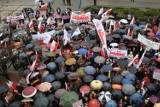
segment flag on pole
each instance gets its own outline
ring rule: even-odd
[[[137,62],[138,57],[138,53],[128,65],[129,66],[130,66],[135,62]]]
[[[7,45],[5,41],[4,48],[5,50],[7,47]]]
[[[41,10],[47,10],[48,8],[48,4],[46,3],[43,5],[41,5]]]
[[[104,13],[103,14],[107,16],[107,15],[111,15],[110,14],[112,10],[113,9],[109,9]]]
[[[53,40],[50,47],[50,51],[52,52],[56,52],[59,44]]]
[[[146,48],[142,55],[138,63],[136,68],[138,69],[139,67],[142,63],[144,56],[146,52]]]
[[[98,13],[98,15],[100,15],[105,11],[103,10],[105,9],[101,8]]]
[[[49,43],[51,39],[51,35],[50,34],[46,32],[45,34],[44,32],[45,38],[43,41],[43,43],[49,44]]]
[[[29,24],[29,28],[32,28],[34,25],[34,23],[31,19],[31,22]]]
[[[91,54],[91,50],[88,50],[88,60],[90,60]]]
[[[43,32],[42,31],[43,26],[41,22],[39,22],[38,27],[39,32]]]
[[[27,84],[31,84],[30,83],[29,79],[32,73],[31,71],[30,73],[26,75],[25,80]]]
[[[131,36],[131,31],[129,27],[127,34],[127,36]]]
[[[11,92],[13,92],[16,88],[17,84],[15,82],[9,81],[7,82],[6,82]]]
[[[37,60],[39,56],[36,50],[36,58]]]
[[[64,45],[66,45],[68,41],[69,43],[70,41],[70,36],[67,32],[65,28],[64,31],[64,37],[63,35]]]
[[[130,25],[137,23],[136,22],[135,18],[133,17],[130,23]]]
[[[35,60],[30,67],[30,71],[33,72],[35,70],[36,60]]]
[[[82,0],[80,0],[78,5],[78,9],[81,9],[82,7]]]
[[[77,28],[74,32],[71,37],[73,37],[79,35],[81,33],[79,27],[77,27]]]
[[[69,88],[67,83],[65,81],[65,87],[66,91],[69,91]]]

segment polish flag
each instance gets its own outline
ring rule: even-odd
[[[36,60],[35,60],[30,67],[30,71],[33,72],[35,70]]]
[[[128,65],[129,66],[131,66],[133,63],[137,63],[138,59],[138,53]]]
[[[136,22],[135,18],[133,17],[130,23],[130,25],[137,23]]]
[[[65,81],[65,87],[66,91],[69,91],[69,88],[67,83]]]
[[[38,25],[38,29],[41,33],[43,26],[41,22],[40,22]]]
[[[32,20],[29,24],[29,28],[32,28],[34,26],[34,22]]]
[[[103,48],[101,51],[101,56],[105,58],[105,52]]]
[[[58,43],[53,40],[50,47],[50,51],[52,52],[56,52],[59,45]]]
[[[67,50],[68,55],[67,57],[68,59],[72,56],[69,55],[71,55],[70,50]]]
[[[105,9],[101,8],[98,13],[98,15],[100,15],[105,11],[103,10]]]
[[[7,47],[6,43],[5,41],[4,48],[5,50]]]
[[[127,34],[127,36],[131,36],[131,31],[129,27]]]
[[[46,4],[42,5],[41,6],[41,10],[47,10],[48,8],[47,2]]]
[[[15,82],[9,81],[7,82],[6,82],[11,92],[13,92],[16,88],[17,84]]]
[[[137,68],[139,68],[139,67],[142,63],[144,57],[147,50],[145,48],[145,50],[142,55],[137,65]]]
[[[37,60],[39,56],[36,50],[36,58]]]
[[[62,57],[62,54],[60,50],[59,55],[59,57]]]
[[[31,84],[30,83],[29,79],[32,73],[31,71],[27,76],[26,74],[25,80],[27,84]]]
[[[113,9],[109,9],[103,14],[107,15],[111,15],[110,14],[112,10]]]

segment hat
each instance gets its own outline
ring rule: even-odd
[[[29,86],[25,88],[22,92],[22,96],[26,98],[32,97],[36,94],[37,90],[37,88],[36,90],[33,86]]]

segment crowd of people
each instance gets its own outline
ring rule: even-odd
[[[78,23],[74,21],[71,21],[72,9],[68,8],[64,10],[57,8],[54,12],[50,3],[53,2],[46,3],[42,1],[38,1],[37,11],[30,8],[24,8],[17,16],[22,14],[22,19],[15,20],[10,17],[4,22],[4,27],[2,27],[0,36],[1,46],[1,63],[3,63],[3,58],[9,57],[7,60],[12,62],[14,68],[22,78],[18,81],[9,80],[6,85],[0,85],[0,107],[154,107],[160,107],[160,92],[159,80],[160,67],[159,69],[160,57],[159,44],[160,33],[158,33],[159,20],[157,19],[142,21],[136,18],[130,13],[122,19],[113,16],[114,10],[108,9],[105,13],[103,9],[98,12],[91,13],[91,20]],[[104,28],[107,48],[102,48],[102,32],[100,32],[95,28],[101,25],[94,25],[93,18],[101,22]],[[79,10],[78,14],[83,16],[86,12]],[[144,38],[148,43],[139,40],[139,36]],[[158,43],[158,48],[156,49],[154,44]],[[68,6],[72,4],[67,1]]]

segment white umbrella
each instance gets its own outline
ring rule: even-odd
[[[108,90],[107,92],[102,91],[102,92],[98,94],[101,95],[97,98],[102,102],[103,98],[105,98],[106,102],[110,101],[111,99],[111,94]]]
[[[129,22],[125,19],[121,19],[120,22],[126,24]]]
[[[115,47],[119,45],[118,43],[111,43],[110,46]]]

